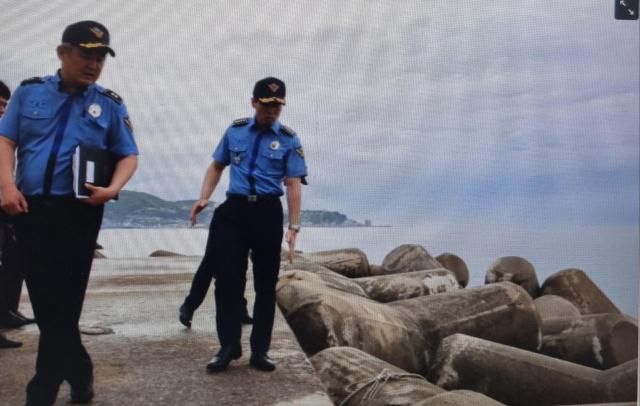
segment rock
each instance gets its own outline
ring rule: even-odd
[[[375,406],[392,405],[396,406],[431,405],[455,405],[466,406],[471,404],[483,406],[502,405],[481,394],[469,391],[455,391],[449,393],[425,380],[422,376],[409,373],[386,362],[355,348],[349,347],[332,347],[324,350],[311,357],[311,361],[334,403],[346,406],[354,406],[358,405]]]
[[[614,313],[610,314],[587,315],[576,317],[552,318],[542,320],[543,344],[540,352],[546,355],[594,368],[606,370],[638,357],[638,330],[637,323],[625,316]]]
[[[152,252],[149,256],[150,257],[181,257],[185,256],[185,255],[164,250],[157,250]]]
[[[381,265],[389,273],[398,273],[432,269],[442,268],[442,265],[432,257],[424,247],[416,244],[405,244],[397,247],[386,255]]]
[[[312,355],[328,347],[349,346],[357,348],[410,372],[425,372],[428,365],[441,339],[457,331],[528,349],[538,349],[540,344],[540,322],[531,299],[521,287],[506,282],[439,295],[418,297],[394,302],[385,305],[360,296],[328,288],[318,283],[291,282],[279,286],[277,292],[278,303],[284,315],[306,353]]]
[[[586,274],[584,271],[576,268],[569,268],[553,274],[546,279],[542,286],[541,291],[543,295],[552,294],[563,297],[577,307],[581,314],[616,313],[620,313],[620,311]]]
[[[454,274],[448,269],[441,268],[432,270],[416,271],[399,274],[366,277],[353,279],[354,283],[358,284],[362,288],[369,298],[378,302],[389,302],[407,299],[420,296],[431,295],[456,291],[461,288]]]
[[[504,281],[509,281],[521,286],[529,293],[532,298],[538,297],[539,285],[535,270],[533,266],[530,262],[523,258],[515,256],[507,256],[500,258],[492,264],[485,277],[485,283],[492,283]]]
[[[622,402],[636,399],[637,359],[605,371],[601,371],[528,351],[462,334],[455,334],[443,339],[437,353],[437,357],[428,375],[429,380],[447,390],[466,389],[480,392],[496,400],[512,406],[520,406],[533,405],[537,406],[595,402]]]
[[[467,287],[469,280],[469,271],[467,266],[465,262],[458,256],[454,254],[450,253],[443,253],[435,258],[443,267],[452,271],[456,277],[461,287]]]
[[[366,254],[362,251],[356,248],[349,248],[345,249],[314,252],[298,256],[294,261],[294,265],[299,266],[306,263],[309,263],[322,266],[347,277],[360,277],[369,275],[369,263]]]
[[[534,300],[534,304],[541,319],[556,318],[562,317],[573,318],[580,316],[580,311],[569,301],[559,296],[548,294],[540,296]]]

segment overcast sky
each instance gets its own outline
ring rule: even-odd
[[[254,81],[271,74],[286,81],[288,94],[281,121],[299,133],[306,151],[310,185],[304,189],[304,208],[338,210],[357,220],[371,219],[376,223],[411,224],[418,222],[489,219],[540,224],[549,223],[638,225],[639,185],[639,22],[615,20],[612,1],[395,1],[373,2],[367,0],[239,2],[186,1],[3,1],[0,28],[1,77],[14,89],[23,78],[54,73],[59,64],[54,51],[65,25],[83,19],[97,19],[109,28],[117,58],[108,60],[99,83],[120,93],[129,108],[141,153],[139,170],[127,188],[152,193],[168,200],[197,199],[203,175],[213,150],[228,125],[237,118],[251,115],[250,98]],[[223,200],[224,187],[215,192],[214,200]]]

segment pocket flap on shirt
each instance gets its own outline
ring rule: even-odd
[[[262,156],[272,159],[280,160],[282,159],[284,155],[284,151],[282,149],[274,150],[268,149],[266,149],[262,151]]]
[[[229,148],[231,152],[235,152],[237,153],[246,151],[248,147],[247,148],[247,144],[230,144]]]
[[[28,107],[21,110],[21,115],[30,119],[47,119],[52,117],[52,113],[50,108],[44,107]]]

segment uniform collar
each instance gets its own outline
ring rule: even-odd
[[[269,130],[275,134],[278,134],[282,125],[281,124],[278,120],[272,124],[268,129]],[[252,117],[249,122],[250,128],[258,128],[257,121],[256,123],[255,117]]]
[[[63,82],[60,74],[60,70],[59,68],[54,76],[53,74],[52,80],[55,87],[59,92],[67,93],[62,87],[64,82]],[[94,88],[97,84],[93,83],[91,85],[87,86],[81,91],[75,94],[82,94],[83,96],[86,95],[89,90]]]

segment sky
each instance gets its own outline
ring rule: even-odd
[[[575,2],[539,1],[328,1],[210,2],[140,1],[0,0],[1,77],[14,89],[22,79],[54,73],[59,64],[54,50],[66,25],[82,19],[95,19],[108,27],[117,56],[107,62],[99,83],[123,96],[130,114],[141,153],[139,169],[126,188],[151,193],[167,200],[197,199],[203,176],[217,142],[234,119],[251,115],[250,93],[256,80],[273,75],[287,82],[287,103],[280,120],[298,133],[305,148],[309,175],[302,208],[337,210],[359,221],[372,220],[374,224],[428,224],[432,222],[494,221],[500,223],[638,226],[639,188],[639,22],[614,20],[613,2],[599,0]],[[223,201],[227,180],[226,175],[212,199]]]

